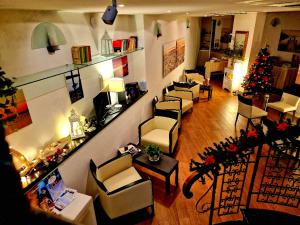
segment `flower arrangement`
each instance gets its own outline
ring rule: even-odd
[[[160,158],[162,154],[162,151],[159,146],[152,144],[150,144],[146,146],[144,151],[148,156],[150,161],[158,161]]]
[[[190,171],[197,172],[200,176],[202,183],[205,183],[205,176],[211,177],[211,173],[218,173],[222,166],[226,167],[235,163],[245,161],[247,155],[251,154],[254,148],[264,143],[264,135],[261,127],[257,126],[255,129],[248,131],[241,130],[241,136],[238,138],[226,138],[226,142],[221,142],[218,144],[214,143],[214,148],[212,147],[205,148],[205,151],[202,153],[198,153],[199,156],[202,162],[197,162],[192,159],[190,163]]]

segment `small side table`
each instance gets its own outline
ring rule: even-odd
[[[153,163],[149,161],[147,155],[142,153],[142,154],[138,156],[133,158],[133,162],[152,171],[164,176],[165,177],[166,185],[166,193],[169,194],[170,192],[170,178],[171,174],[175,171],[175,182],[176,188],[178,185],[178,172],[179,174],[178,160],[177,160],[166,155],[162,155],[162,158],[157,162]]]
[[[212,90],[213,92],[212,87],[211,85],[200,85],[200,90],[204,91],[202,92],[207,91],[208,93],[208,99],[207,97],[208,101],[212,98]]]
[[[82,224],[87,225],[97,225],[95,213],[93,204],[93,200],[91,196],[80,193],[76,193],[76,198],[65,208],[61,211],[56,211],[56,213],[72,221],[73,222]]]

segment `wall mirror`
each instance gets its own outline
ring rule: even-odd
[[[247,31],[236,31],[235,35],[234,46],[234,51],[236,58],[238,58],[244,60],[245,55],[246,51],[248,38],[249,32]]]

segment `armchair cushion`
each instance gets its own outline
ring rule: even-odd
[[[268,105],[267,106],[274,109],[279,111],[282,112],[286,112],[295,111],[296,109],[296,107],[288,104],[282,101],[278,101],[280,102],[268,103]]]
[[[125,156],[117,158],[100,165],[96,172],[97,178],[99,181],[103,182],[109,178],[120,172],[129,168],[132,166],[132,159],[131,155],[125,155]]]
[[[153,129],[153,130],[147,133],[141,138],[142,144],[143,145],[145,146],[149,144],[155,144],[159,146],[163,149],[164,152],[168,152],[170,143],[169,142],[169,132],[168,130],[158,129]]]
[[[130,167],[130,168],[118,173],[111,177],[105,180],[103,183],[108,192],[111,192],[119,188],[123,187],[136,181],[142,179],[134,167]]]

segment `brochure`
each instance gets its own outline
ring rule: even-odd
[[[141,149],[140,149],[135,146],[131,144],[128,145],[124,147],[120,147],[119,150],[119,152],[122,154],[129,153],[133,156],[134,156],[140,152],[141,152]]]
[[[71,189],[66,188],[63,181],[58,169],[56,169],[49,175],[45,178],[30,191],[26,195],[30,202],[32,207],[38,207],[46,211],[52,211],[55,209],[61,211],[75,199],[76,195],[76,191]]]

